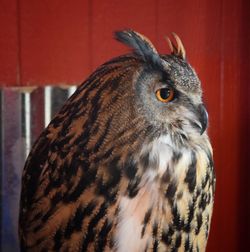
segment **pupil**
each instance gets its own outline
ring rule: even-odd
[[[162,99],[167,99],[168,98],[170,93],[169,89],[165,88],[164,88],[160,90],[160,94]]]

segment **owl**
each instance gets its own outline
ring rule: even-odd
[[[212,149],[206,131],[209,117],[202,101],[201,83],[194,70],[186,60],[184,47],[179,37],[173,33],[174,40],[167,39],[172,53],[164,56],[159,54],[151,42],[144,36],[132,30],[115,32],[115,38],[133,49],[131,53],[112,59],[99,67],[76,91],[69,99],[36,141],[26,162],[22,179],[22,188],[20,204],[19,231],[21,251],[113,251],[122,252],[167,251],[205,251],[210,228],[215,186],[215,178],[213,166]]]

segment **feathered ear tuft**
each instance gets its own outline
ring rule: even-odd
[[[148,63],[153,67],[160,68],[158,67],[163,68],[164,62],[159,55],[157,51],[149,39],[142,35],[132,30],[126,30],[122,31],[119,31],[115,32],[115,38],[119,41],[127,45],[134,50],[134,53],[138,55],[144,62]]]
[[[176,42],[177,47],[176,45],[175,47],[175,44],[168,38],[170,37],[166,37],[166,39],[170,48],[172,56],[173,55],[175,55],[183,59],[186,59],[186,52],[182,42],[178,35],[173,32],[172,33],[172,34]]]

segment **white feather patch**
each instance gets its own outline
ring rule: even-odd
[[[137,195],[137,196],[131,199],[125,196],[121,199],[119,207],[119,221],[115,238],[116,243],[115,245],[118,252],[125,252],[130,251],[136,252],[145,251],[145,250],[150,242],[151,237],[147,234],[144,235],[143,238],[141,237],[144,217],[146,212],[150,207],[153,203],[152,196],[155,195],[152,188],[147,188],[147,185],[141,189]]]
[[[170,165],[169,165],[173,155],[173,150],[172,143],[168,137],[166,136],[162,136],[153,142],[152,149],[150,155],[150,159],[156,159],[158,162],[158,171],[157,173],[161,176],[163,175],[167,168],[170,168]]]

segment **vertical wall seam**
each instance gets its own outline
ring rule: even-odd
[[[20,8],[21,3],[19,2],[22,0],[16,0],[17,6],[17,44],[18,42],[17,49],[17,70],[16,83],[19,87],[20,86],[23,84],[22,81],[22,68],[21,53],[22,49],[21,40],[21,6]]]
[[[159,45],[159,12],[158,10],[159,6],[159,2],[160,1],[157,0],[153,1],[155,4],[155,42],[157,48]]]
[[[88,30],[88,38],[87,38],[89,50],[88,49],[89,55],[89,71],[92,72],[93,70],[93,17],[92,19],[93,13],[93,9],[92,0],[88,0],[88,21],[89,25]]]
[[[222,0],[221,3],[221,31],[220,50],[220,109],[219,118],[220,126],[220,131],[224,130],[222,128],[221,129],[223,120],[224,104],[224,83],[225,77],[224,79],[224,74],[225,68],[224,70],[225,64],[225,60],[224,55],[225,51],[224,44],[225,33],[224,10],[224,1]]]

